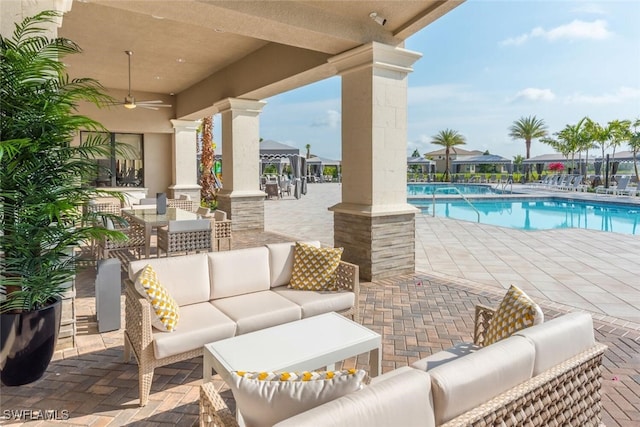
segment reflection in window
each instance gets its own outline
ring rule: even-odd
[[[91,184],[97,187],[144,187],[143,150],[143,135],[136,134],[112,133],[108,135],[110,139],[112,149],[109,158],[96,158],[96,170],[95,177]],[[96,135],[96,133],[88,132],[81,132],[81,138],[83,143],[89,138]]]

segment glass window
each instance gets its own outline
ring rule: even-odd
[[[143,135],[139,134],[111,133],[109,135],[112,148],[110,158],[96,158],[96,174],[92,184],[98,187],[144,187],[143,152]],[[85,142],[94,133],[90,132],[82,132],[81,135],[82,142]]]

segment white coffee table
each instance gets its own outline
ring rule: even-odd
[[[214,368],[224,381],[228,382],[232,371],[307,371],[325,368],[332,369],[335,363],[366,352],[370,353],[369,363],[370,367],[369,375],[373,377],[381,373],[381,335],[339,314],[332,312],[229,338],[205,345],[203,361],[203,382],[211,382]]]

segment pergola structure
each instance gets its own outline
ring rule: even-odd
[[[155,110],[117,106],[103,111],[84,104],[79,112],[98,120],[111,132],[143,134],[144,140],[144,180],[151,194],[165,190],[170,197],[180,193],[198,194],[196,154],[196,134],[200,119],[213,114],[221,114],[224,187],[219,195],[219,207],[228,212],[236,229],[264,229],[264,193],[259,190],[259,125],[266,98],[339,74],[342,79],[342,163],[344,167],[341,203],[330,208],[334,214],[334,246],[344,246],[344,259],[359,265],[361,276],[367,280],[415,271],[415,209],[406,202],[407,78],[421,54],[404,49],[404,40],[461,4],[464,0],[382,1],[241,1],[167,0],[150,1],[118,0],[2,0],[1,32],[8,36],[16,22],[39,11],[54,8],[64,12],[59,28],[51,28],[52,33],[72,39],[82,47],[85,53],[65,58],[71,77],[92,77],[101,82],[116,99],[124,99],[128,92],[127,51],[131,51],[131,90],[137,100],[159,100],[173,107]],[[371,19],[372,11],[387,21]]]

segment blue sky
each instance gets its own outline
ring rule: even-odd
[[[574,124],[586,115],[604,125],[612,119],[640,119],[640,1],[502,0],[468,0],[460,6],[407,40],[406,48],[423,54],[409,77],[407,154],[417,148],[421,154],[441,147],[430,144],[431,137],[446,128],[455,129],[467,138],[465,149],[485,150],[510,158],[518,154],[524,155],[524,141],[508,138],[508,127],[522,116],[534,115],[546,121],[550,132],[560,131],[566,124]],[[301,148],[310,143],[312,154],[334,159],[341,158],[341,127],[340,77],[330,79],[267,99],[260,121],[260,136]],[[531,156],[553,152],[550,147],[534,140]],[[214,138],[220,143],[220,124],[217,115]]]

